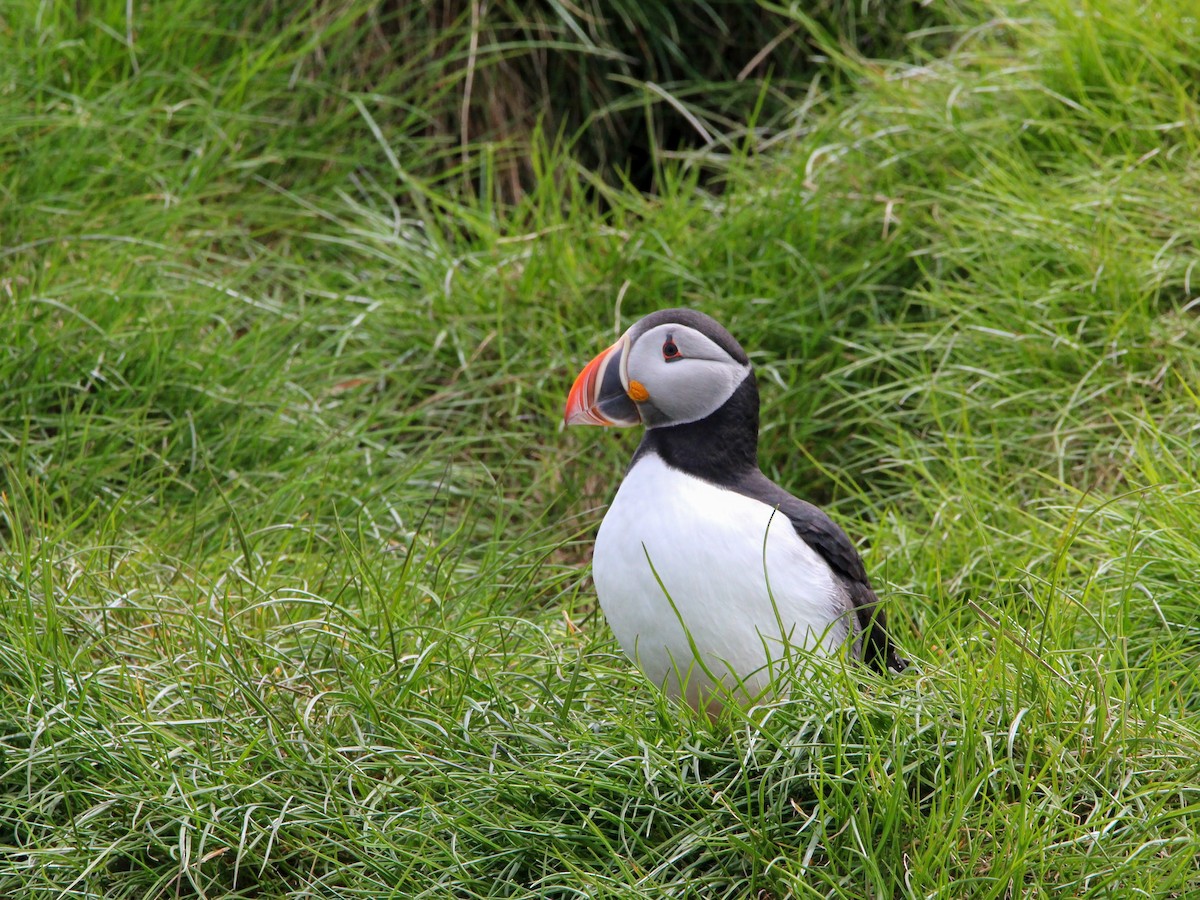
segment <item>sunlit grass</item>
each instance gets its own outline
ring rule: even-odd
[[[1200,326],[1197,321],[1199,27],[1186,4],[980,4],[939,57],[867,64],[819,32],[811,40],[840,87],[797,97],[789,129],[739,132],[704,166],[723,180],[702,186],[696,165],[659,158],[658,194],[647,197],[584,170],[560,141],[534,138],[530,189],[508,206],[436,165],[460,152],[408,125],[445,98],[378,53],[349,61],[348,49],[379,38],[369,17],[302,13],[250,34],[187,2],[145,12],[131,53],[121,3],[81,21],[68,6],[33,4],[0,23],[13,49],[0,59],[0,312],[0,478],[0,894],[27,897],[824,897],[1189,896],[1200,889],[1200,625],[1193,586],[1200,561]],[[591,537],[637,436],[559,430],[562,400],[576,369],[637,314],[684,303],[722,319],[751,352],[763,387],[763,468],[799,494],[825,504],[860,542],[912,672],[892,678],[834,666],[784,700],[711,723],[661,698],[621,656],[595,605],[586,567]],[[501,178],[504,148],[470,147],[475,185]]]

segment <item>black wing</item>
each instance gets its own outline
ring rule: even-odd
[[[862,654],[865,662],[880,671],[892,670],[900,671],[907,667],[908,661],[901,658],[887,633],[885,612],[871,586],[861,557],[845,532],[827,514],[812,504],[794,497],[757,471],[736,486],[740,492],[774,506],[789,519],[798,536],[814,549],[831,568],[846,590],[853,606],[863,638]]]

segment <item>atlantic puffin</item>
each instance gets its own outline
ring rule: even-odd
[[[569,393],[564,416],[566,425],[645,426],[645,433],[599,528],[593,551],[593,580],[599,603],[622,649],[655,684],[699,709],[718,710],[731,699],[744,706],[766,696],[782,661],[797,652],[814,656],[833,653],[845,644],[848,655],[881,671],[901,671],[907,664],[897,653],[859,553],[844,531],[819,508],[790,494],[762,473],[758,463],[759,394],[748,355],[730,333],[710,316],[689,308],[660,309],[638,321],[580,372]]]

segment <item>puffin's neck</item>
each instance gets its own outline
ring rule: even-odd
[[[759,400],[755,377],[752,371],[722,406],[706,418],[686,424],[656,427],[647,430],[633,458],[633,463],[649,452],[656,454],[668,465],[695,476],[720,485],[730,485],[746,474],[758,470],[757,451],[759,416]]]

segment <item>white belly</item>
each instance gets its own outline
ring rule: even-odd
[[[638,663],[648,677],[674,695],[685,693],[693,703],[711,691],[713,679],[752,698],[768,686],[772,668],[792,649],[827,650],[840,645],[851,631],[841,594],[827,565],[795,532],[788,518],[764,503],[719,487],[669,467],[652,453],[642,458],[627,475],[603,520],[594,548],[593,575],[600,604],[623,650]]]

